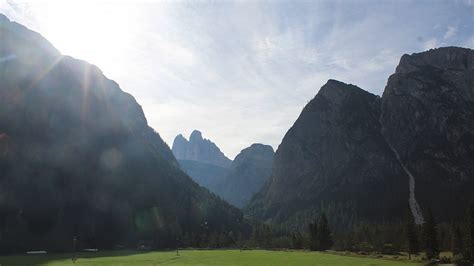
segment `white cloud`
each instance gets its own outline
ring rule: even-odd
[[[448,26],[446,31],[443,37],[445,40],[448,39],[449,39],[455,36],[457,32],[458,31],[456,27],[450,26]]]
[[[423,47],[424,50],[427,50],[437,48],[439,46],[438,41],[436,38],[432,38],[424,42]]]

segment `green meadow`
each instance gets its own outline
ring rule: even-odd
[[[178,257],[175,251],[162,251],[146,252],[124,251],[108,251],[93,253],[79,253],[77,261],[74,264],[71,259],[72,254],[23,255],[11,256],[4,256],[0,257],[0,262],[1,266],[18,265],[49,265],[53,266],[66,265],[112,265],[116,266],[143,265],[299,265],[384,265],[417,265],[407,261],[379,258],[348,256],[323,252],[287,251],[247,250],[242,251],[236,250],[181,250]]]

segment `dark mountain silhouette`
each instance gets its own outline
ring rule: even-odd
[[[409,55],[404,55],[401,59],[396,71],[389,79],[382,98],[382,114],[381,118],[384,136],[397,152],[401,160],[416,182],[416,198],[423,210],[430,206],[438,220],[458,219],[463,215],[467,203],[474,198],[474,122],[474,51],[470,49],[447,47]]]
[[[382,98],[364,91],[354,86],[331,80],[323,86],[314,99],[306,106],[293,126],[286,134],[276,153],[273,171],[270,179],[253,199],[247,209],[249,215],[277,223],[304,224],[307,219],[324,210],[338,225],[345,226],[361,220],[391,221],[400,220],[404,211],[410,208],[417,224],[423,221],[422,210],[431,207],[441,222],[459,218],[474,195],[471,191],[474,186],[474,51],[469,49],[448,47],[410,55],[404,55],[395,73],[389,79]]]
[[[107,79],[97,67],[61,54],[47,41],[38,34],[0,15],[0,250],[4,252],[17,250],[34,249],[63,250],[69,248],[73,236],[77,236],[80,244],[89,247],[110,248],[117,244],[134,245],[140,240],[149,240],[156,246],[175,246],[175,236],[187,233],[202,233],[201,223],[207,222],[209,231],[225,232],[238,231],[242,222],[242,213],[199,186],[180,170],[169,148],[155,131],[148,126],[143,111],[132,96],[122,91],[114,81]]]
[[[407,179],[392,152],[381,134],[379,121],[380,113],[380,98],[357,87],[330,79],[320,90],[316,97],[308,103],[292,127],[286,134],[276,153],[272,176],[261,191],[253,198],[248,210],[251,215],[278,223],[300,221],[306,224],[307,218],[324,209],[328,215],[341,224],[351,223],[360,216],[372,219],[397,217],[405,210],[408,193]]]

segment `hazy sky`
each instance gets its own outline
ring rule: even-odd
[[[64,54],[83,59],[100,67],[107,77],[116,80],[123,90],[132,94],[142,106],[150,125],[157,130],[170,146],[177,133],[182,133],[187,137],[193,129],[200,129],[205,137],[212,139],[231,160],[242,149],[256,142],[270,144],[276,149],[306,103],[315,96],[321,86],[330,78],[354,84],[375,94],[381,94],[389,75],[393,73],[401,54],[417,52],[436,47],[453,45],[474,48],[474,0],[378,1],[196,1],[165,2],[145,1],[18,1],[0,0],[0,12],[42,34]]]

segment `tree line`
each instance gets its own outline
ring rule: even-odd
[[[429,208],[425,215],[425,220],[421,227],[422,228],[417,228],[411,215],[407,216],[405,227],[405,234],[407,245],[407,250],[410,259],[412,254],[416,254],[424,250],[426,260],[439,259],[441,250],[439,238],[439,229],[434,216]],[[449,249],[453,252],[452,262],[474,262],[474,204],[470,204],[467,210],[465,220],[459,223],[451,223],[450,228],[450,245]]]
[[[379,253],[384,254],[401,255],[400,252],[407,252],[410,260],[414,254],[418,255],[422,252],[424,260],[438,259],[455,262],[469,261],[474,262],[474,204],[470,204],[462,221],[447,223],[438,223],[430,209],[425,212],[423,225],[416,225],[412,214],[408,210],[404,221],[397,223],[380,223],[362,222],[356,225],[348,232],[331,231],[331,226],[325,213],[321,214],[318,219],[312,219],[305,230],[290,231],[284,226],[255,223],[252,232],[247,238],[242,238],[236,245],[246,248],[263,248],[278,249],[282,248],[303,249],[318,251],[333,249],[333,250],[357,252],[361,254]],[[440,250],[452,251],[453,255],[452,259],[440,257]]]
[[[289,231],[287,227],[280,225],[274,225],[257,222],[252,223],[251,228],[247,233],[237,232],[209,232],[199,235],[190,235],[183,237],[182,247],[221,248],[231,248],[252,249],[256,248],[273,249],[305,249],[315,251],[333,250],[357,252],[361,254],[379,253],[384,254],[400,255],[400,252],[407,252],[410,260],[413,255],[423,253],[423,259],[427,260],[440,259],[447,260],[447,258],[440,258],[440,250],[453,251],[452,262],[469,261],[474,261],[474,204],[470,204],[463,221],[450,223],[438,223],[430,209],[426,210],[424,224],[416,225],[409,210],[403,222],[386,224],[362,222],[354,227],[350,232],[331,231],[332,227],[325,213],[321,213],[319,217],[310,219],[305,230],[299,231]]]

